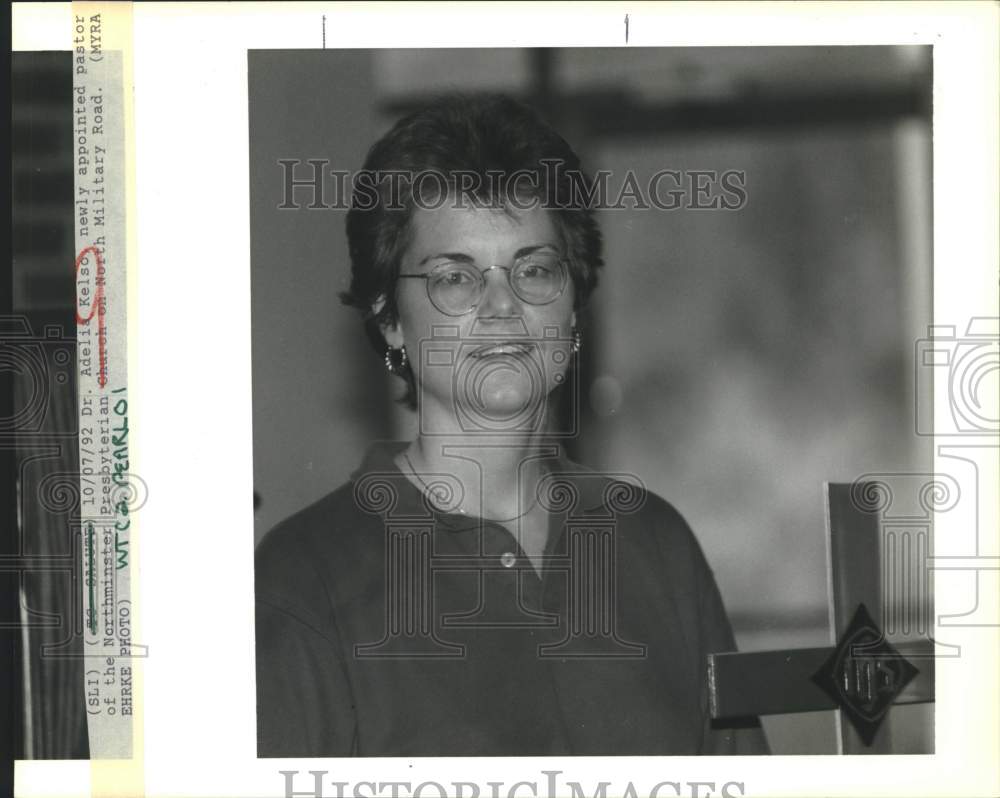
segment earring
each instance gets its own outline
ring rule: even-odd
[[[401,372],[407,366],[408,360],[406,351],[404,346],[394,350],[391,346],[387,346],[384,357],[384,361],[386,368],[390,373],[395,374]],[[393,356],[393,352],[398,352],[398,364],[394,363]]]
[[[579,353],[582,345],[582,334],[575,326],[572,330],[572,336],[571,351],[574,355]]]

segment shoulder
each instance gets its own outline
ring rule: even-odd
[[[272,528],[257,545],[255,556],[259,563],[301,552],[317,553],[316,551],[334,543],[338,530],[344,527],[344,521],[350,521],[361,514],[354,501],[354,482],[348,482],[312,504],[298,511]]]
[[[553,480],[540,493],[552,499],[574,502],[579,510],[614,519],[616,526],[631,537],[643,536],[673,558],[683,557],[699,567],[703,561],[701,549],[689,523],[674,504],[649,489],[637,475],[623,472],[596,471],[566,459],[560,459],[558,469],[548,476]],[[573,492],[563,500],[560,490]]]
[[[563,459],[560,464],[564,478],[571,484],[577,506],[588,514],[602,515],[613,523],[620,550],[630,555],[627,559],[636,570],[654,572],[669,582],[676,593],[699,594],[714,583],[712,572],[697,537],[682,512],[671,502],[647,487],[640,477],[634,474],[592,470]]]
[[[329,599],[328,581],[340,563],[355,560],[356,541],[376,520],[359,507],[355,499],[355,484],[352,480],[281,522],[265,535],[255,549],[255,588],[257,599],[287,610],[293,605],[312,604]]]
[[[655,536],[659,545],[675,556],[682,555],[693,560],[692,564],[700,566],[704,560],[701,547],[694,532],[686,519],[673,503],[648,490],[644,493],[646,500],[642,511],[645,524]]]
[[[656,563],[660,571],[671,584],[675,593],[697,595],[702,593],[706,585],[713,582],[714,577],[697,537],[685,517],[674,504],[648,489],[644,489],[642,507],[637,511],[633,534],[641,537],[644,550],[649,553],[649,563]]]

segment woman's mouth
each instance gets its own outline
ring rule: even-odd
[[[510,342],[494,343],[479,347],[469,353],[469,357],[476,358],[483,358],[503,355],[512,356],[526,356],[532,353],[535,347],[532,343],[517,341],[519,342]]]

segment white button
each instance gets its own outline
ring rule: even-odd
[[[517,559],[515,554],[511,552],[506,552],[501,555],[500,560],[501,564],[506,568],[510,568],[515,565]]]

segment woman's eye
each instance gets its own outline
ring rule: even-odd
[[[456,286],[461,285],[469,281],[469,276],[463,271],[458,270],[446,272],[441,279],[443,283],[450,286]]]
[[[521,273],[522,277],[532,279],[541,279],[546,278],[551,274],[551,270],[542,264],[530,263],[521,269]]]

